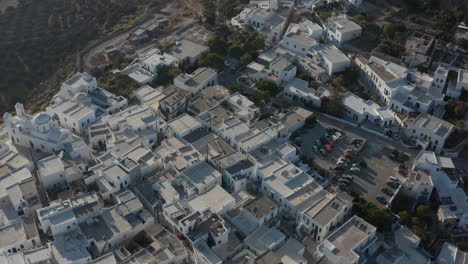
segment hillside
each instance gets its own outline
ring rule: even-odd
[[[74,54],[93,40],[126,26],[152,5],[157,4],[159,0],[20,0],[16,8],[7,8],[0,16],[0,58],[0,111],[10,110],[13,104],[19,101],[23,102],[37,93],[42,93],[44,88],[36,89],[42,83],[50,78],[58,70],[66,67],[70,68],[74,60]]]

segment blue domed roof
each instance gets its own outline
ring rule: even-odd
[[[48,123],[51,119],[50,115],[44,112],[36,114],[34,118],[33,117],[33,122],[38,125],[43,125]]]

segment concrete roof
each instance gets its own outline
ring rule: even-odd
[[[278,207],[278,204],[267,196],[263,195],[249,202],[243,206],[243,208],[258,219],[260,219]]]
[[[235,203],[235,199],[226,191],[219,185],[215,185],[212,189],[204,193],[199,195],[188,201],[188,203],[194,211],[203,212],[208,209],[210,209],[212,213],[219,213],[225,209],[226,207],[230,206],[234,207]]]
[[[183,60],[187,58],[192,58],[197,56],[209,50],[209,47],[191,41],[187,39],[183,39],[179,41],[178,41],[176,45],[172,47],[168,50],[169,51],[164,52],[180,60]]]
[[[340,16],[332,18],[331,17],[328,27],[332,27],[332,28],[344,33],[358,30],[359,30],[363,29],[358,25],[346,17]]]
[[[216,169],[206,162],[201,162],[186,169],[183,173],[189,180],[195,184],[200,184],[217,179],[221,177],[221,175]]]
[[[46,176],[58,173],[64,173],[64,166],[62,160],[58,157],[54,155],[53,155],[46,158],[39,161],[38,161],[37,165],[40,175]]]
[[[422,113],[410,124],[413,126],[420,128],[426,129],[437,135],[441,137],[448,137],[453,130],[454,126],[455,125],[453,125],[447,121],[438,118],[428,114]]]
[[[182,134],[182,135],[186,134],[191,130],[197,127],[201,126],[202,123],[197,119],[188,114],[183,114],[169,121],[166,125],[173,129],[172,130],[178,134]]]
[[[327,237],[326,240],[334,246],[333,253],[338,256],[344,258],[351,263],[357,260],[359,256],[355,251],[356,247],[360,246],[363,240],[367,239],[370,235],[376,231],[376,228],[362,219],[354,215],[353,217]]]
[[[312,50],[324,57],[324,58],[332,63],[340,63],[349,62],[350,60],[345,54],[338,49],[335,45],[331,44],[324,44],[326,45],[321,45],[312,47]]]

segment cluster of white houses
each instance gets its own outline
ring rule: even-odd
[[[0,263],[99,263],[190,263],[194,258],[198,264],[242,263],[301,264],[310,263],[305,256],[305,239],[311,239],[315,248],[309,250],[323,263],[346,264],[364,263],[370,259],[384,263],[431,263],[431,257],[420,247],[420,239],[409,229],[396,223],[392,227],[393,238],[381,239],[375,226],[352,214],[353,198],[341,190],[330,191],[328,181],[301,161],[300,150],[288,138],[315,117],[311,111],[294,106],[265,118],[262,109],[241,93],[232,93],[218,82],[218,74],[214,69],[203,67],[175,77],[171,85],[152,88],[149,84],[163,67],[177,67],[196,64],[210,48],[186,36],[165,52],[151,49],[138,56],[129,66],[120,71],[141,84],[128,100],[98,87],[96,79],[87,73],[78,73],[65,82],[44,112],[29,116],[21,103],[15,106],[15,114],[4,113],[5,126],[0,130]],[[437,156],[454,126],[429,114],[443,103],[443,96],[457,97],[467,86],[466,70],[440,67],[433,78],[395,64],[372,57],[368,60],[357,58],[356,62],[363,72],[367,85],[378,90],[387,106],[382,106],[349,92],[342,96],[345,115],[356,123],[368,123],[380,127],[393,127],[398,121],[395,112],[422,112],[404,126],[405,133],[424,149],[416,158],[407,180],[400,189],[419,202],[427,202],[435,189],[440,202],[437,215],[440,226],[455,235],[466,233],[468,222],[467,196],[459,186],[451,159]],[[296,77],[299,71],[318,81],[325,81],[333,74],[345,71],[352,61],[337,47],[360,36],[362,28],[344,16],[334,17],[323,27],[304,18],[298,23],[289,23],[295,2],[274,0],[254,0],[238,15],[231,20],[234,25],[249,24],[275,46],[261,53],[256,60],[245,67],[244,75],[252,81],[271,80],[281,87],[284,98],[318,108],[332,94],[324,87],[311,88],[309,82]],[[436,263],[459,263],[467,254],[446,243]],[[345,2],[358,6],[362,2],[354,0]],[[138,29],[129,37],[137,39]]]

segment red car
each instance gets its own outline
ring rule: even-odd
[[[408,170],[406,169],[399,169],[399,173],[400,175],[407,176],[408,174]]]

